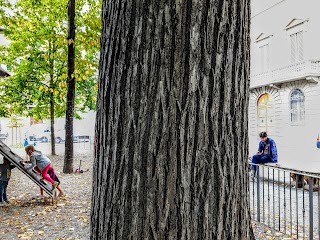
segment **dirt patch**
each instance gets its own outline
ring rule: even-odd
[[[11,179],[8,187],[7,194],[11,202],[7,207],[0,207],[0,240],[25,239],[81,239],[85,240],[89,239],[90,216],[92,184],[92,176],[93,156],[86,154],[76,154],[74,161],[74,168],[77,168],[81,159],[81,169],[89,171],[83,173],[63,174],[63,156],[48,156],[52,161],[55,171],[61,182],[61,187],[65,194],[65,197],[61,197],[57,204],[52,204],[51,198],[40,199],[37,195],[39,194],[39,187],[17,169],[13,169]]]
[[[90,170],[83,173],[63,174],[63,156],[53,156],[47,155],[52,161],[55,170],[61,182],[61,187],[67,196],[60,198],[57,204],[52,204],[51,198],[40,199],[36,196],[39,195],[39,187],[17,169],[12,169],[12,176],[8,188],[8,196],[11,202],[7,207],[0,207],[0,240],[26,239],[75,240],[77,239],[86,240],[90,239],[89,235],[91,202],[92,184],[92,176],[93,156],[86,153],[76,153],[74,161],[74,168],[78,167],[81,159],[81,169],[86,170]],[[256,239],[291,239],[282,234],[254,221],[252,224]],[[23,156],[23,152],[19,155]]]

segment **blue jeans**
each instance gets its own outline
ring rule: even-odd
[[[7,201],[7,197],[6,192],[8,184],[8,181],[0,181],[0,202]]]
[[[263,155],[265,154],[257,155],[257,154],[253,156],[252,159],[252,163],[256,164],[265,163],[270,163],[270,162],[272,163],[273,162],[269,155]],[[251,165],[251,169],[255,171],[256,171],[256,165]]]

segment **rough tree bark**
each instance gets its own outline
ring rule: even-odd
[[[74,156],[73,145],[73,126],[74,110],[75,88],[75,79],[74,75],[75,65],[75,51],[74,47],[75,35],[75,0],[70,0],[68,6],[69,25],[68,34],[68,70],[67,93],[66,119],[65,130],[66,134],[65,139],[65,147],[64,164],[63,173],[73,173],[73,160]]]
[[[250,0],[214,0],[180,1],[148,0],[104,1],[102,17],[103,25],[101,43],[100,76],[96,125],[96,145],[94,168],[91,224],[91,239],[254,239],[251,227],[248,198],[248,167],[246,161],[248,153],[247,115],[249,82],[249,44]]]

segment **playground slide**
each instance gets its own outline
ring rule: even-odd
[[[45,181],[42,178],[36,171],[32,169],[27,171],[24,167],[24,163],[19,162],[23,160],[21,157],[16,154],[12,152],[10,148],[0,140],[0,154],[7,158],[8,160],[22,172],[34,182],[47,193],[50,197],[54,198],[54,191],[52,191],[52,184]]]

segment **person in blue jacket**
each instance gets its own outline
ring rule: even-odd
[[[27,138],[25,138],[24,141],[24,147],[28,146],[29,144]]]
[[[261,132],[259,135],[261,140],[259,144],[258,151],[252,158],[252,163],[254,164],[267,163],[277,163],[278,161],[278,157],[276,144],[274,140],[270,138],[268,138],[268,136],[266,132]],[[255,176],[256,172],[256,165],[251,165],[252,172],[252,176]]]

